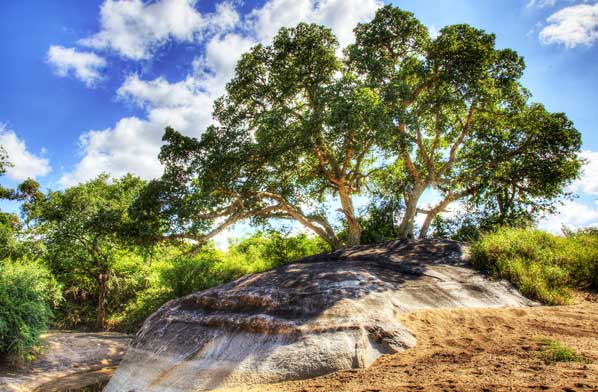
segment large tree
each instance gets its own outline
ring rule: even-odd
[[[270,46],[259,45],[243,55],[236,68],[236,75],[227,86],[227,94],[217,101],[214,108],[214,118],[217,124],[204,131],[201,140],[186,137],[171,129],[167,129],[160,157],[166,172],[156,187],[162,189],[162,209],[174,220],[169,220],[171,237],[192,239],[201,243],[238,221],[247,218],[261,219],[266,218],[291,219],[299,222],[317,234],[335,248],[343,245],[320,203],[334,197],[348,228],[348,245],[360,244],[360,228],[352,197],[362,191],[375,146],[389,128],[378,95],[344,68],[337,54],[338,44],[330,30],[325,27],[301,23],[295,28],[282,28]]]
[[[554,199],[578,173],[580,136],[565,115],[548,113],[541,105],[528,103],[529,93],[518,83],[524,69],[523,59],[510,49],[496,49],[494,36],[464,24],[445,27],[435,39],[411,13],[387,5],[378,11],[373,21],[355,27],[356,42],[339,55],[336,39],[328,28],[300,23],[296,28],[282,28],[270,46],[258,45],[242,56],[225,94],[214,106],[215,124],[204,131],[199,141],[167,128],[160,157],[166,171],[161,179],[153,183],[137,208],[151,223],[143,231],[157,238],[188,238],[200,244],[242,219],[294,219],[336,247],[361,243],[361,224],[353,202],[355,194],[370,194],[366,187],[374,172],[386,194],[403,203],[398,237],[413,238],[416,213],[423,212],[427,215],[419,236],[425,236],[433,219],[455,200],[495,197],[545,202]],[[340,239],[324,208],[324,200],[337,205],[346,234],[346,242]],[[419,204],[420,196],[431,188],[441,195],[439,203],[425,210]]]
[[[391,6],[387,6],[379,10],[372,22],[358,25],[355,30],[356,43],[348,48],[348,65],[367,81],[368,86],[378,92],[394,129],[391,138],[378,141],[389,156],[395,154],[394,163],[385,170],[385,182],[395,186],[388,190],[405,203],[397,233],[400,238],[413,238],[415,217],[418,212],[426,214],[419,236],[424,238],[432,221],[454,201],[465,199],[477,202],[494,200],[503,212],[519,203],[533,206],[548,205],[562,193],[563,187],[578,176],[580,162],[577,156],[581,143],[580,134],[563,113],[548,113],[541,104],[528,104],[530,94],[519,84],[525,65],[522,57],[511,49],[496,49],[494,35],[464,24],[444,27],[436,38],[431,39],[426,28],[410,13]],[[441,194],[438,203],[425,209],[418,205],[422,194],[431,188]]]
[[[95,283],[97,294],[97,328],[103,329],[105,325],[105,306],[108,284],[114,273],[114,267],[120,252],[130,247],[125,238],[130,228],[129,208],[146,184],[139,178],[129,175],[113,180],[106,175],[100,175],[95,179],[61,191],[52,191],[45,195],[39,195],[23,205],[29,222],[35,223],[36,234],[44,241],[47,249],[46,260],[59,279],[62,275],[77,276]]]

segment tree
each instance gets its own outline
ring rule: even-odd
[[[0,144],[0,178],[6,173],[6,169],[12,166],[11,162],[9,161],[8,156],[4,148]],[[10,200],[15,198],[15,194],[14,190],[5,188],[0,185],[0,199],[6,199]]]
[[[130,220],[128,211],[133,201],[137,198],[145,184],[141,179],[130,175],[111,181],[107,175],[100,175],[94,180],[60,191],[49,192],[46,196],[34,198],[24,205],[28,220],[36,223],[37,234],[43,238],[47,248],[47,259],[57,276],[68,274],[76,274],[96,283],[97,291],[97,328],[103,329],[105,325],[105,308],[107,285],[114,273],[114,265],[119,253],[129,246],[124,237],[129,229]]]
[[[240,219],[294,219],[317,234],[334,248],[361,243],[362,221],[354,206],[354,195],[371,195],[373,175],[381,179],[376,194],[383,193],[404,206],[396,232],[399,238],[413,238],[416,213],[427,214],[419,234],[423,238],[435,217],[458,199],[481,203],[495,198],[505,207],[512,201],[549,204],[579,172],[580,135],[565,115],[548,113],[540,104],[529,104],[529,94],[519,82],[525,66],[522,58],[510,49],[495,49],[495,36],[466,25],[447,26],[434,39],[412,14],[391,6],[381,8],[372,21],[355,27],[356,42],[345,49],[343,58],[338,56],[337,43],[330,30],[313,24],[281,29],[270,46],[258,45],[242,56],[224,96],[213,106],[216,124],[205,130],[199,140],[182,135],[169,127],[165,132],[160,158],[166,169],[162,179],[152,183],[137,209],[146,219],[145,233],[158,238],[188,238],[200,245]],[[323,202],[332,200],[339,206],[340,218],[346,230],[346,242],[339,238],[338,229],[328,219]],[[423,192],[434,188],[441,196],[439,203],[426,210],[418,204]]]
[[[160,158],[166,170],[159,184],[155,184],[163,212],[174,220],[168,220],[171,238],[185,237],[202,243],[241,219],[252,218],[257,220],[271,218],[296,220],[336,248],[342,245],[321,204],[328,197],[335,198],[340,206],[339,210],[348,227],[348,246],[360,243],[360,228],[353,203],[353,195],[361,193],[376,142],[387,129],[379,100],[374,92],[344,69],[336,53],[338,44],[330,30],[321,26],[300,23],[296,28],[282,28],[271,46],[258,45],[241,57],[236,69],[236,75],[227,86],[227,93],[214,104],[214,119],[219,123],[204,131],[200,140],[186,137],[170,128],[166,130]],[[315,202],[317,208],[304,207]]]
[[[418,211],[426,215],[418,236],[425,237],[434,218],[450,204],[458,200],[469,199],[477,203],[494,200],[504,215],[519,203],[534,206],[549,205],[562,193],[563,187],[578,176],[580,164],[577,154],[581,144],[580,134],[563,113],[548,113],[541,104],[528,104],[530,95],[519,82],[525,67],[523,59],[510,49],[496,49],[494,35],[464,24],[444,27],[436,39],[431,39],[425,27],[410,13],[391,6],[386,6],[379,10],[372,22],[358,25],[355,31],[356,43],[348,48],[348,64],[378,93],[393,126],[392,137],[379,143],[387,154],[397,153],[393,164],[386,169],[387,180],[396,184],[394,191],[404,202],[404,209],[398,230],[400,239],[414,237],[414,220]],[[427,189],[434,189],[442,196],[437,204],[427,209],[419,208],[420,197]]]

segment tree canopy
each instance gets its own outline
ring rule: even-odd
[[[160,157],[166,169],[161,179],[150,184],[137,209],[145,220],[144,233],[155,238],[188,238],[200,244],[240,220],[294,219],[335,247],[361,243],[361,221],[354,203],[355,196],[378,194],[394,199],[400,208],[399,238],[414,238],[416,213],[427,215],[418,236],[425,237],[434,218],[456,200],[493,205],[505,213],[515,208],[540,209],[552,205],[579,172],[580,134],[563,113],[550,113],[540,104],[530,102],[531,94],[519,83],[525,67],[523,59],[513,50],[496,48],[494,35],[464,24],[444,27],[435,39],[411,13],[389,5],[380,9],[372,21],[355,27],[355,43],[340,51],[333,33],[325,27],[302,23],[293,28],[282,28],[270,45],[258,45],[243,55],[225,93],[214,105],[214,124],[204,131],[200,139],[187,137],[168,127]],[[421,195],[431,189],[440,195],[436,205],[420,206]],[[329,219],[339,217],[347,232],[339,238],[339,226]],[[338,208],[338,217],[326,209]]]
[[[47,249],[46,260],[57,275],[83,276],[95,283],[97,290],[97,327],[103,329],[105,320],[105,306],[107,286],[114,273],[114,264],[121,251],[130,246],[124,237],[131,221],[128,212],[131,205],[138,196],[145,183],[138,178],[130,175],[110,181],[107,175],[100,175],[95,179],[61,191],[52,191],[45,195],[41,194],[25,203],[23,208],[28,220],[35,223],[36,235],[43,239]]]

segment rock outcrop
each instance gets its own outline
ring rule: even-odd
[[[466,265],[462,246],[456,242],[445,240],[421,240],[417,241],[390,241],[378,245],[355,247],[315,256],[267,272],[249,275],[230,283],[166,303],[145,322],[105,391],[112,392],[180,392],[208,390],[220,387],[271,382],[312,377],[342,369],[367,367],[382,354],[395,353],[415,345],[416,339],[398,320],[397,314],[430,308],[525,306],[533,303],[523,297],[506,282],[491,280]]]

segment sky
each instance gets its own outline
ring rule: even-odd
[[[118,176],[131,172],[147,179],[160,176],[161,166],[157,159],[164,127],[169,125],[188,135],[198,137],[211,121],[211,103],[221,95],[241,54],[257,43],[268,43],[281,26],[294,26],[301,21],[314,22],[331,27],[344,47],[353,41],[352,30],[357,23],[370,20],[378,7],[385,3],[380,0],[273,0],[261,1],[157,0],[153,1],[131,0],[24,0],[0,2],[0,88],[0,140],[14,165],[0,181],[3,186],[14,186],[28,177],[34,178],[46,189],[60,189],[91,179],[103,171]],[[578,227],[598,224],[598,2],[594,0],[398,0],[391,3],[413,13],[435,34],[445,25],[466,23],[496,34],[497,47],[512,48],[524,57],[527,65],[523,83],[532,92],[534,101],[543,103],[550,111],[566,113],[583,135],[582,157],[587,161],[582,178],[568,188],[578,196],[560,207],[558,214],[542,219],[539,226],[558,233],[562,225]],[[2,202],[0,209],[16,210],[15,203]]]

